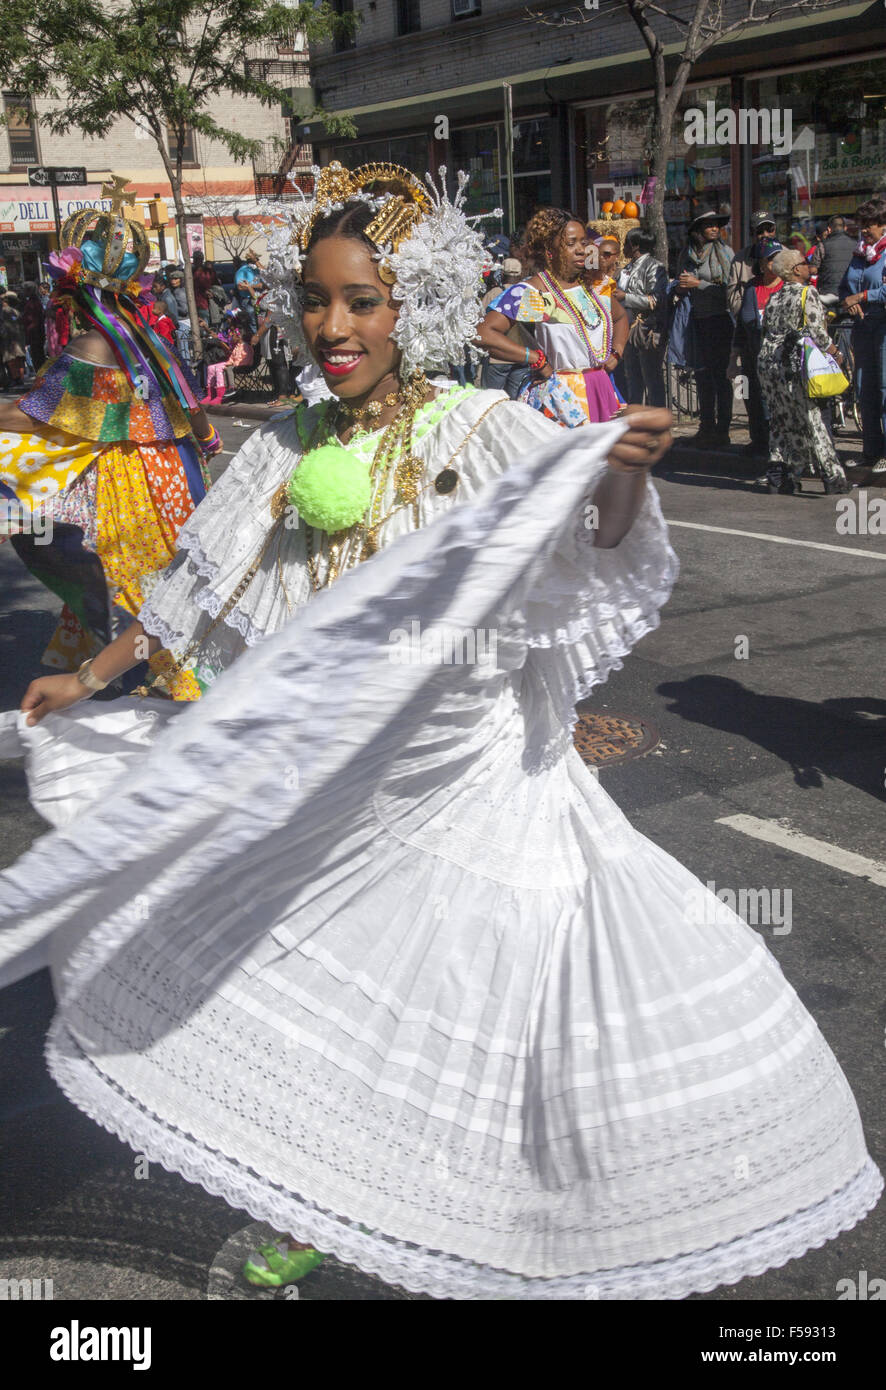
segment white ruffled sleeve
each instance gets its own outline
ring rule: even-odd
[[[596,547],[592,498],[607,469],[606,458],[600,458],[599,436],[612,425],[588,425],[568,434],[588,438],[588,486],[584,501],[551,553],[539,559],[523,609],[521,635],[527,646],[521,696],[530,744],[547,759],[569,740],[576,721],[574,705],[623,665],[623,659],[643,636],[659,626],[659,610],[667,602],[678,574],[678,560],[671,547],[654,482],[649,478],[643,505],[629,532],[615,548]],[[497,429],[486,434],[487,447],[502,468],[541,444],[551,445],[552,424],[526,406],[514,403],[498,414]]]
[[[271,422],[252,434],[178,534],[178,553],[147,596],[138,616],[148,633],[157,637],[178,656],[195,639],[204,636],[261,550],[271,526],[270,499],[292,470],[303,448],[296,414]],[[289,603],[301,603],[307,598],[302,549],[297,529],[284,531],[278,546],[266,555],[258,575],[223,624],[214,629],[211,647],[204,655],[214,672],[230,664],[241,651],[282,626],[289,614]],[[286,576],[286,586],[280,584],[281,566]]]
[[[530,647],[541,652],[559,653],[581,685],[580,695],[605,680],[611,670],[621,669],[621,660],[644,635],[659,625],[658,612],[670,595],[678,573],[678,559],[671,548],[655,485],[649,478],[644,502],[629,532],[615,548],[596,547],[592,507],[593,492],[605,474],[605,465],[595,468],[584,511],[562,539],[535,586],[525,609]]]
[[[640,639],[660,625],[659,609],[667,602],[678,574],[679,562],[671,547],[655,484],[649,478],[644,503],[629,532],[615,548],[601,548],[594,545],[593,513],[586,511],[563,537],[534,586],[525,608],[526,634],[529,647],[527,670],[531,685],[542,687],[555,712],[556,721],[570,736],[576,720],[574,705],[623,666],[623,659]],[[605,471],[605,464],[595,469],[585,505],[590,505],[593,492]]]

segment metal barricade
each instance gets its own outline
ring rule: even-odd
[[[668,408],[672,410],[678,425],[688,421],[697,420],[699,416],[698,400],[695,376],[694,372],[673,365],[670,361],[665,361],[665,381]]]

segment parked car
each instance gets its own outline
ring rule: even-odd
[[[231,260],[214,260],[212,264],[221,283],[224,287],[230,300],[234,298],[235,273],[239,263]]]

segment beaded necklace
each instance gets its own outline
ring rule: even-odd
[[[422,460],[413,453],[412,437],[416,413],[432,389],[423,373],[416,373],[403,390],[400,410],[382,435],[374,454],[370,468],[372,495],[370,505],[362,521],[343,531],[328,535],[327,570],[325,580],[321,584],[314,526],[306,525],[306,546],[309,577],[314,592],[334,581],[344,569],[351,568],[377,551],[379,529],[403,506],[412,506],[417,527],[419,485],[424,465]],[[314,436],[324,433],[331,439],[335,438],[342,409],[338,406],[322,415]],[[383,516],[382,509],[388,478],[396,460],[394,506]],[[316,447],[313,439],[310,448]]]
[[[597,316],[593,321],[587,320],[582,312],[568,297],[556,280],[548,272],[541,270],[539,275],[558,307],[566,314],[577,329],[588,352],[589,359],[594,368],[601,368],[611,355],[612,333],[611,320],[600,300],[593,289],[586,286],[582,287],[595,309]],[[595,329],[602,320],[603,328],[603,348],[599,355],[592,342],[588,329]]]

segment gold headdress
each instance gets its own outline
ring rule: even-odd
[[[82,248],[85,242],[96,244],[102,251],[101,264],[89,265],[84,261],[80,274],[80,280],[103,289],[122,290],[143,271],[150,256],[150,247],[144,223],[135,216],[134,209],[136,194],[134,190],[126,190],[127,178],[116,176],[102,187],[102,197],[111,199],[112,206],[110,212],[90,207],[79,210],[66,220],[61,229],[60,249]],[[127,255],[135,258],[121,277],[119,273]]]
[[[428,192],[416,176],[402,166],[386,163],[375,163],[364,165],[353,171],[347,171],[339,162],[333,162],[317,174],[313,206],[298,231],[297,238],[302,254],[306,251],[316,222],[331,210],[356,198],[367,200],[367,191],[382,196],[387,195],[376,216],[366,229],[366,236],[379,247],[391,252],[396,252],[418,222],[433,210],[433,204]],[[378,269],[379,276],[385,283],[392,284],[395,277],[383,258]]]
[[[314,167],[315,193],[309,198],[260,205],[272,224],[268,234],[267,265],[263,276],[270,285],[272,309],[292,342],[308,353],[304,332],[304,299],[301,272],[313,232],[319,220],[351,203],[364,203],[370,211],[366,235],[376,249],[375,259],[379,276],[389,285],[398,310],[391,336],[402,353],[401,375],[405,381],[421,370],[448,371],[451,363],[461,361],[466,349],[475,361],[481,351],[473,345],[483,313],[480,300],[483,267],[488,259],[482,237],[464,211],[470,176],[459,171],[455,196],[450,200],[446,185],[447,170],[441,165],[434,180],[427,174],[424,184],[408,170],[392,164],[372,163],[349,172],[336,162],[323,169]]]

